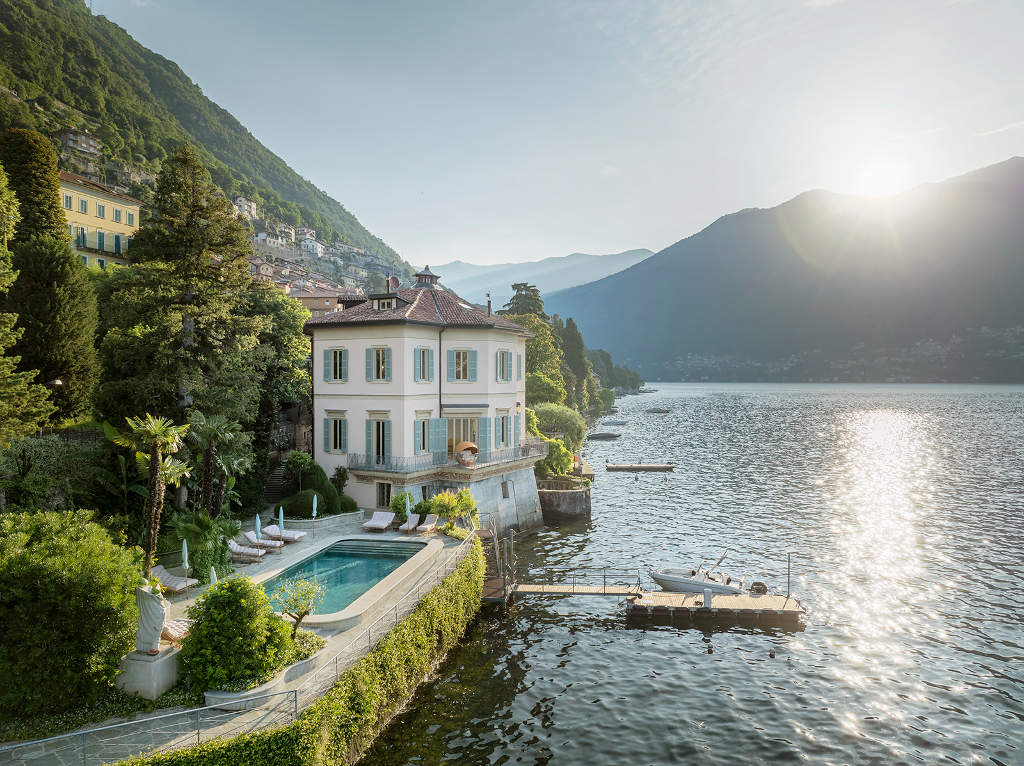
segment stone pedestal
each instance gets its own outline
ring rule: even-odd
[[[144,699],[155,700],[175,685],[180,678],[181,672],[179,656],[181,652],[176,648],[168,648],[155,655],[134,651],[121,659],[120,672],[117,677],[115,683],[118,688],[130,694],[137,694]]]

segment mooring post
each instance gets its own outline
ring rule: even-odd
[[[788,560],[787,567],[787,600],[790,596],[791,592],[791,560],[792,552],[788,550],[787,555]]]
[[[607,570],[606,566],[603,570],[603,592],[606,592],[607,588]]]

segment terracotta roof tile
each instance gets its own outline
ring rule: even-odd
[[[117,191],[111,187],[94,181],[86,177],[63,170],[59,170],[59,179],[67,183],[72,183],[86,187],[93,191],[102,193],[125,200],[138,205],[144,205],[141,201],[130,196]]]
[[[394,310],[375,310],[370,300],[342,311],[307,320],[306,327],[310,329],[316,326],[342,326],[350,324],[380,324],[400,322],[412,322],[451,326],[493,327],[518,332],[527,332],[524,328],[496,315],[490,316],[452,293],[431,289],[406,288],[395,293],[404,303]]]

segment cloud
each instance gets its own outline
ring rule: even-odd
[[[611,178],[617,175],[619,172],[618,168],[609,165],[604,167],[600,170],[600,176],[607,178]]]
[[[975,135],[975,137],[980,137],[992,135],[1019,128],[1024,127],[1024,121],[1021,121],[1009,124],[991,131],[983,132]]]

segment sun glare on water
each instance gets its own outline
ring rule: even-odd
[[[860,172],[858,182],[858,192],[863,195],[879,197],[893,195],[906,189],[912,185],[909,169],[905,166],[893,163],[876,162],[865,166]]]

